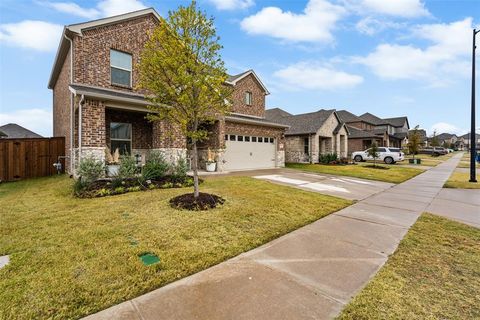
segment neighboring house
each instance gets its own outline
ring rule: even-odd
[[[428,140],[426,130],[422,129],[417,129],[417,133],[420,137],[421,145],[423,146],[427,146],[428,144]],[[412,134],[414,131],[413,129],[408,131],[408,135]]]
[[[350,153],[367,149],[375,142],[378,146],[391,147],[402,147],[408,143],[408,130],[409,126],[407,117],[402,117],[382,119],[372,114],[368,113],[358,116],[346,110],[339,110],[337,113],[341,120],[346,123],[350,133],[348,140],[348,149]]]
[[[444,146],[448,148],[450,148],[451,145],[455,145],[456,141],[457,143],[458,138],[455,134],[443,133],[436,135],[436,137],[440,145],[440,146]]]
[[[326,110],[322,109],[316,112],[293,115],[279,108],[266,110],[266,116],[267,120],[289,126],[285,134],[285,162],[306,163],[304,162],[319,163],[319,155],[331,153],[335,153],[342,157],[346,157],[348,153],[348,136],[349,132],[344,122],[342,122],[334,110]]]
[[[0,138],[11,138],[9,139],[16,138],[42,138],[42,136],[17,124],[11,123],[1,126],[0,127]]]
[[[471,142],[470,132],[466,134],[459,137],[459,139],[461,139],[464,145],[464,150],[470,150]],[[476,134],[476,148],[479,149],[480,149],[480,134]]]
[[[82,157],[91,156],[104,161],[106,147],[142,156],[142,162],[152,150],[160,150],[172,161],[187,156],[186,139],[174,126],[165,122],[150,122],[146,120],[148,102],[143,98],[146,92],[136,89],[139,76],[137,66],[149,32],[157,26],[161,19],[153,8],[138,11],[107,18],[65,26],[53,67],[48,87],[53,90],[53,126],[54,136],[64,136],[66,140],[66,154],[74,161],[67,160],[66,169],[72,173]],[[219,171],[279,167],[284,166],[284,133],[287,125],[271,122],[265,119],[265,99],[269,92],[254,71],[250,70],[235,76],[231,76],[226,84],[234,87],[232,113],[211,125],[212,136],[202,146],[200,153],[201,160],[205,160],[208,148],[215,153]]]
[[[364,113],[358,117],[363,120],[374,124],[376,130],[385,130],[388,135],[388,140],[386,146],[395,147],[399,148],[405,146],[408,142],[408,132],[410,127],[409,124],[408,119],[406,116],[382,119],[370,113]]]

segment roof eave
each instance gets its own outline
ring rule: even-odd
[[[239,117],[229,116],[225,116],[225,120],[232,122],[238,123],[251,124],[255,125],[272,127],[285,128],[289,128],[290,126],[282,124],[272,122],[262,121],[254,119],[238,118]]]

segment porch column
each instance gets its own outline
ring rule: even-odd
[[[86,99],[83,104],[79,107],[81,111],[80,124],[79,135],[80,139],[79,144],[79,161],[86,157],[93,157],[100,161],[105,161],[106,132],[105,113],[105,105],[103,101]]]
[[[167,160],[173,163],[177,162],[180,157],[186,159],[187,155],[186,144],[186,139],[181,132],[179,128],[166,121],[154,121],[152,129],[152,150],[156,150],[162,152]]]

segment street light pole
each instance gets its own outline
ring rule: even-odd
[[[473,37],[472,60],[472,74],[471,109],[471,119],[470,142],[470,178],[469,182],[477,182],[476,177],[475,159],[476,153],[476,145],[475,110],[475,62],[476,40],[476,34],[480,32],[480,30],[473,29]]]

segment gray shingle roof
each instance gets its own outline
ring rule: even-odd
[[[338,110],[340,111],[336,111],[337,115],[339,116],[340,120],[346,123],[363,121],[363,120],[354,114],[346,110]]]
[[[271,121],[278,121],[284,117],[288,116],[292,116],[293,115],[284,110],[279,108],[271,108],[273,109],[269,109],[265,110],[265,117]]]
[[[470,139],[470,133],[467,133],[467,134],[460,136],[460,138],[469,139]],[[476,134],[476,138],[477,140],[480,139],[480,134]]]
[[[236,75],[227,75],[229,76],[227,80],[229,82],[233,82],[238,79],[245,75],[246,74],[252,71],[253,70],[248,70],[246,71]]]
[[[403,126],[406,121],[408,125],[408,120],[406,116],[401,116],[403,117],[398,117],[382,119],[385,121],[392,125],[392,126],[397,127],[403,127]]]
[[[274,119],[269,119],[267,114],[267,120],[288,125],[291,127],[286,131],[286,135],[290,135],[307,134],[316,133],[318,130],[325,122],[336,110],[326,110],[322,109],[316,112],[315,112],[296,115],[286,116],[276,120]]]
[[[384,120],[374,115],[367,112],[359,116],[363,121],[370,123],[374,125],[383,125],[388,123]]]
[[[3,138],[42,138],[42,136],[17,124],[11,123],[1,126],[0,127],[0,131],[7,135],[7,136]]]
[[[109,89],[93,86],[85,85],[73,84],[69,86],[72,90],[78,94],[83,94],[87,96],[97,97],[105,99],[114,101],[118,100],[132,103],[136,103],[144,105],[148,105],[149,103],[145,98],[145,96],[140,94],[126,92],[118,90]]]
[[[350,134],[348,137],[349,139],[356,138],[378,138],[378,135],[371,131],[360,130],[360,129],[350,126],[347,125],[348,130]]]
[[[444,140],[449,139],[457,135],[453,134],[445,133],[442,133],[435,136],[440,140]]]

